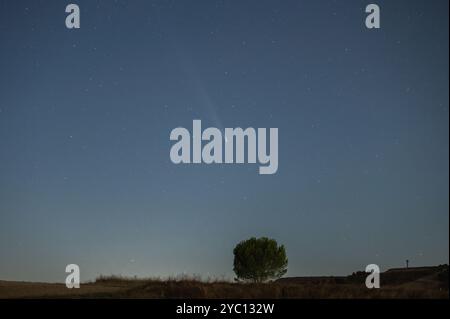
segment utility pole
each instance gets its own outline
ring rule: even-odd
[[[407,258],[406,263],[406,267],[408,270],[409,266],[409,261]]]

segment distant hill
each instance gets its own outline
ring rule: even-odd
[[[393,268],[381,273],[380,278],[381,285],[391,286],[415,283],[415,285],[427,285],[432,286],[438,289],[448,289],[449,285],[448,279],[449,265],[440,265],[438,266],[417,267],[401,268]],[[309,283],[324,284],[365,284],[365,280],[368,274],[363,271],[359,271],[347,276],[329,276],[307,277],[287,277],[279,279],[275,282],[287,284],[305,284]]]

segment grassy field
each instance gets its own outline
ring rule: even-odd
[[[133,279],[116,276],[100,277],[94,282],[82,284],[79,289],[67,289],[64,284],[39,283],[0,281],[0,298],[226,298],[306,298],[310,299],[327,298],[449,298],[448,281],[448,266],[440,266],[405,269],[393,269],[381,274],[381,289],[367,289],[364,284],[365,274],[360,272],[344,277],[298,277],[284,278],[275,282],[258,284],[229,282],[217,280],[205,281],[191,278],[159,279]]]

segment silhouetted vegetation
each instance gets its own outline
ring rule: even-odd
[[[253,299],[266,298],[294,298],[323,299],[336,298],[340,299],[357,298],[434,298],[448,299],[448,265],[429,267],[393,269],[381,273],[381,289],[366,289],[364,272],[358,272],[351,276],[331,277],[301,277],[283,278],[271,283],[236,282],[211,278],[203,279],[198,276],[179,276],[171,278],[141,278],[117,276],[101,276],[94,282],[82,283],[80,289],[67,289],[64,284],[54,284],[0,281],[0,298],[208,298],[212,299],[223,298]]]

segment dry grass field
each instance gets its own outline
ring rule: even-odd
[[[18,282],[0,281],[0,298],[192,298],[244,298],[248,299],[257,298],[305,298],[310,299],[347,298],[422,298],[449,299],[448,280],[448,265],[444,266],[389,270],[381,274],[381,288],[369,290],[364,285],[365,274],[361,272],[356,273],[346,277],[299,277],[283,278],[275,282],[255,284],[247,283],[238,283],[216,280],[201,280],[192,278],[158,279],[134,279],[117,276],[100,277],[94,282],[81,284],[80,289],[67,289],[64,284]]]

